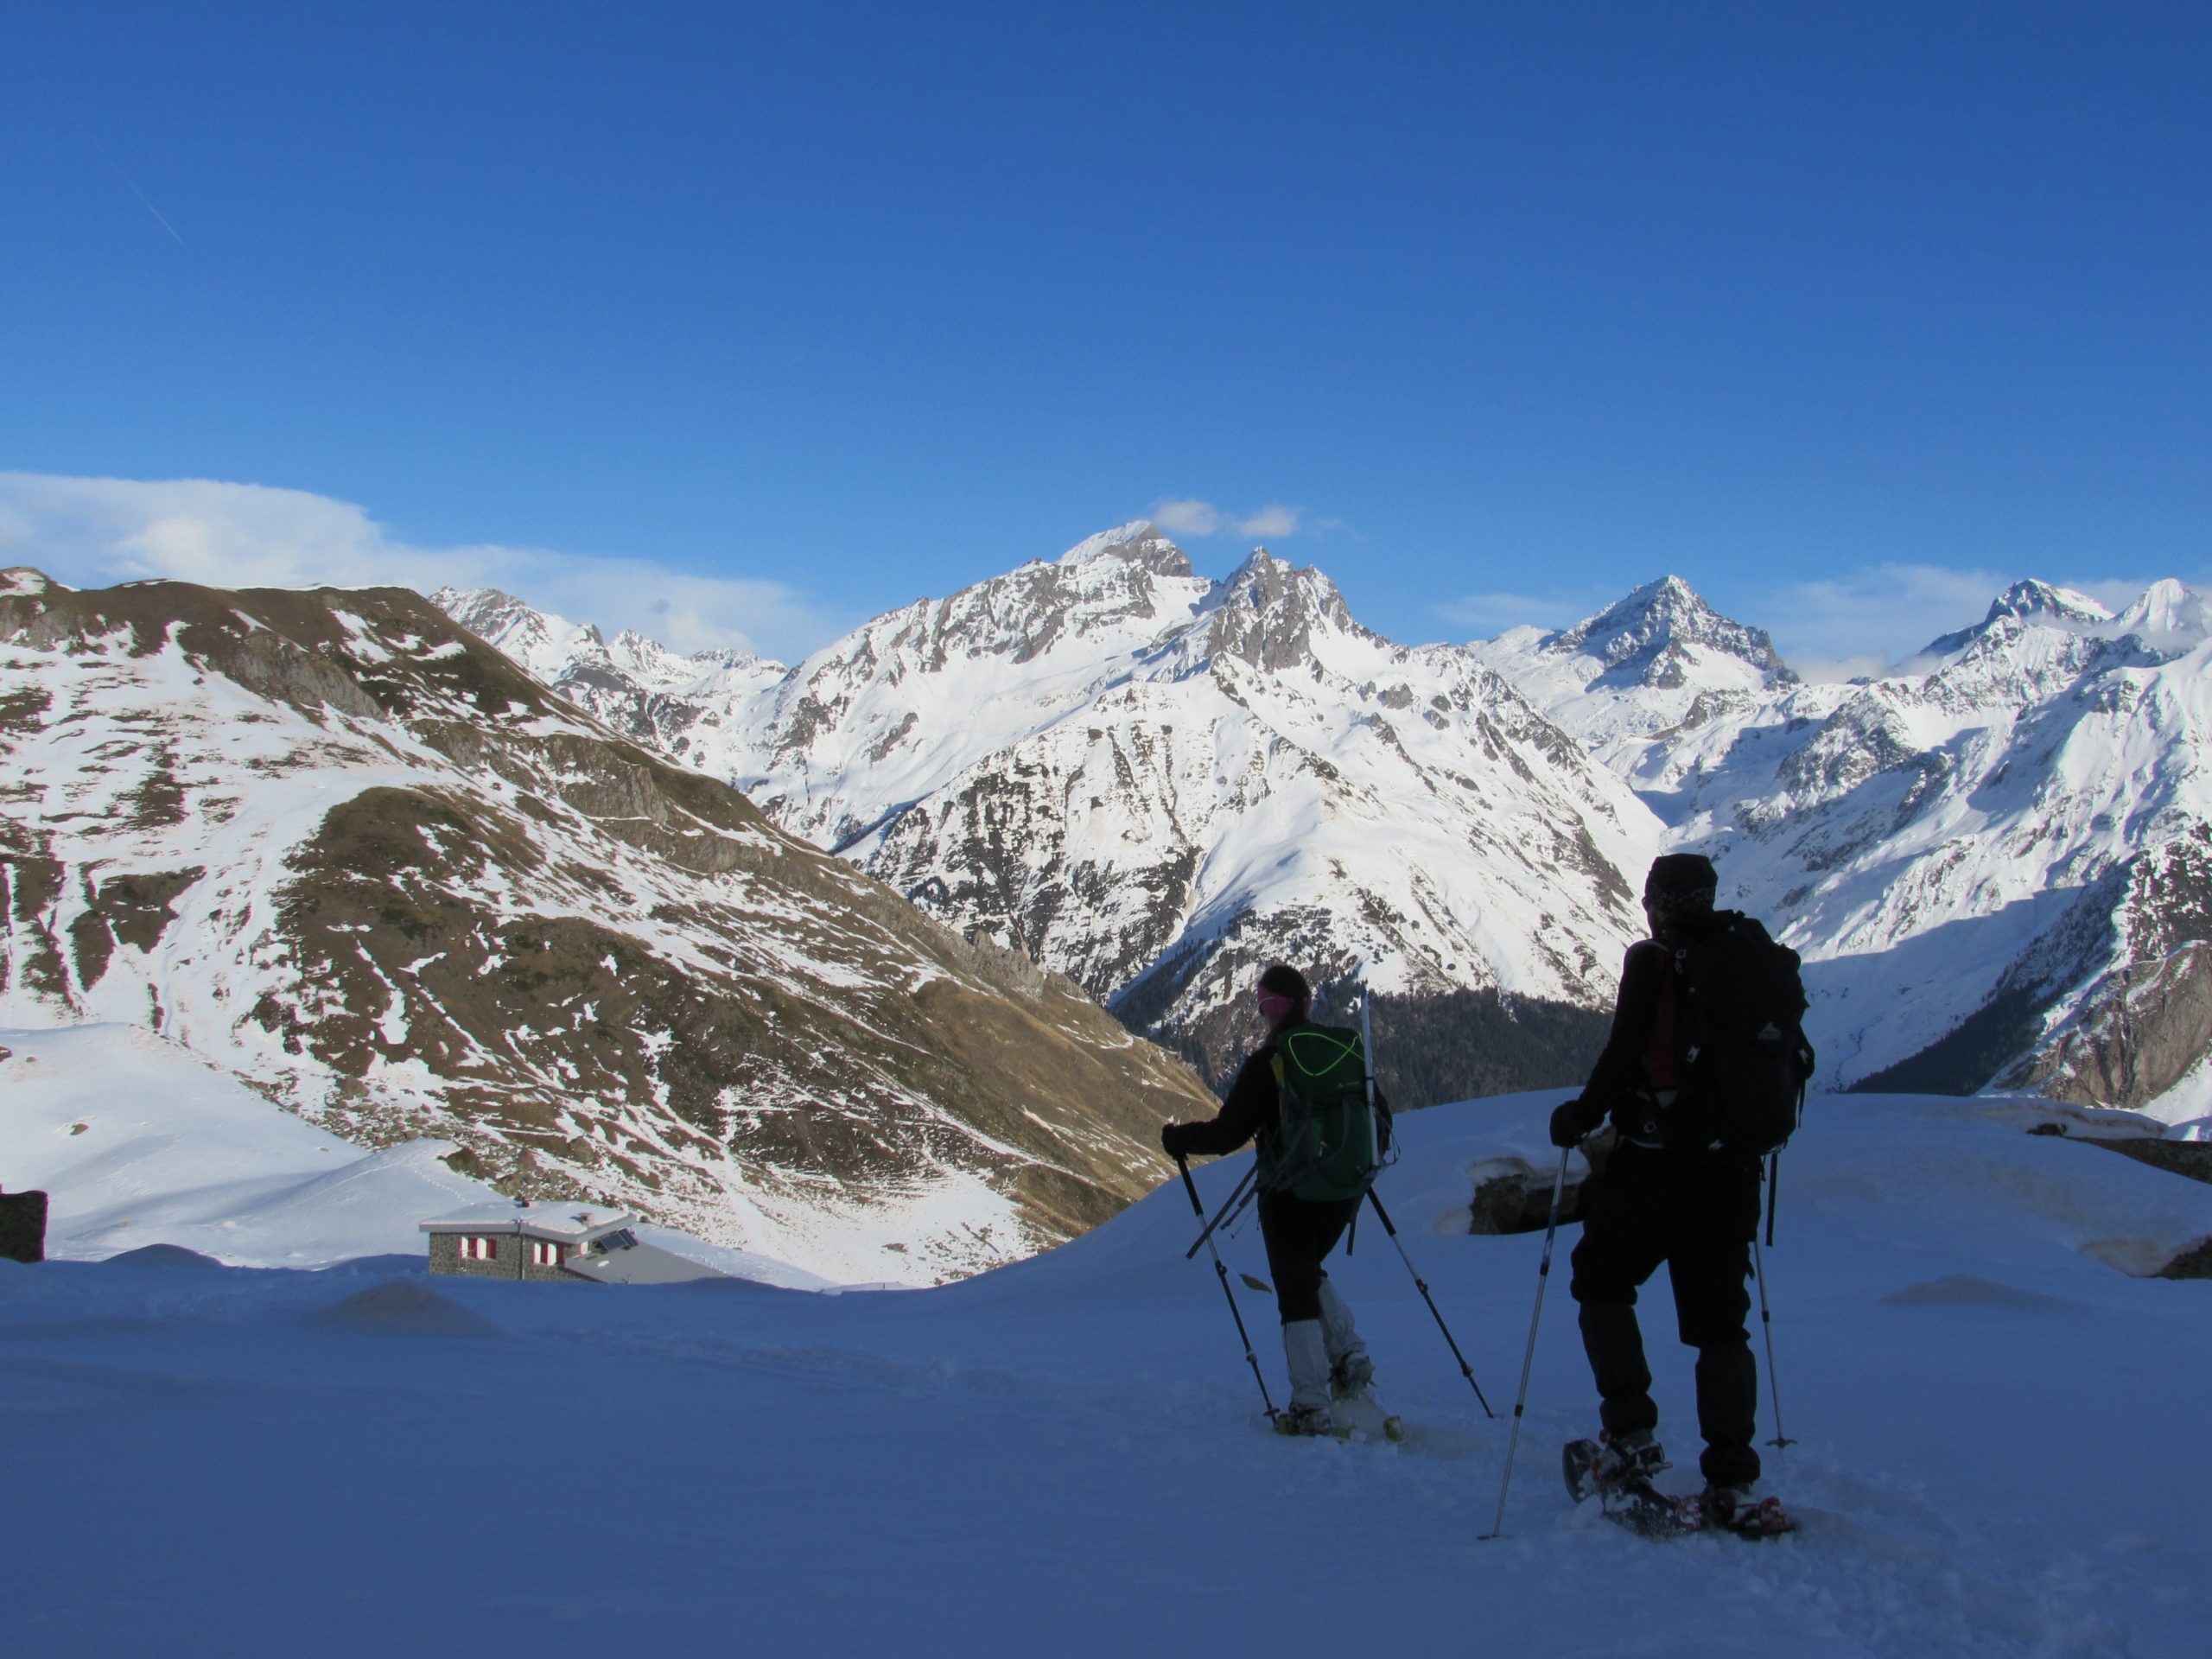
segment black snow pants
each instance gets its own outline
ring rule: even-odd
[[[1263,1190],[1257,1201],[1260,1224],[1282,1324],[1320,1318],[1319,1287],[1325,1275],[1321,1265],[1357,1211],[1362,1198],[1316,1202]]]
[[[1751,1247],[1758,1221],[1761,1172],[1755,1162],[1718,1164],[1623,1141],[1612,1154],[1572,1258],[1572,1296],[1580,1305],[1580,1326],[1601,1399],[1601,1422],[1610,1435],[1656,1429],[1657,1411],[1635,1307],[1638,1289],[1663,1262],[1669,1266],[1681,1341],[1698,1351],[1695,1374],[1698,1420],[1705,1444],[1700,1468],[1711,1485],[1749,1485],[1760,1476],[1760,1461],[1754,1447],[1758,1382],[1747,1331]]]

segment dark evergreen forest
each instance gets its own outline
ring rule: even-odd
[[[1376,995],[1373,1019],[1376,1077],[1395,1110],[1404,1110],[1484,1096],[1548,1088],[1573,1089],[1586,1077],[1610,1030],[1610,1014],[1535,998],[1508,997],[1487,989],[1401,996]],[[1257,1017],[1242,1005],[1204,1023],[1200,1030],[1168,1045],[1195,1066],[1216,1092],[1225,1091],[1244,1055],[1261,1035]],[[1357,985],[1341,981],[1321,987],[1313,1016],[1322,1024],[1357,1026],[1358,1020]],[[1135,1009],[1117,1009],[1127,1022]]]

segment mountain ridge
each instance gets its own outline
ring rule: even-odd
[[[1719,614],[1677,575],[1649,582],[1573,627],[1453,646],[1400,647],[1357,625],[1329,579],[1255,550],[1225,581],[1205,582],[1154,526],[1139,520],[949,597],[887,613],[789,671],[772,716],[724,705],[721,750],[690,759],[726,765],[759,727],[745,783],[779,820],[880,873],[925,907],[1061,967],[1139,1028],[1218,1059],[1252,1035],[1237,1004],[1239,978],[1271,953],[1308,963],[1325,981],[1369,977],[1385,995],[1498,990],[1595,1010],[1608,1005],[1614,955],[1639,929],[1630,899],[1644,860],[1663,847],[1709,852],[1732,887],[1808,953],[1837,1087],[1886,1071],[2022,990],[2006,964],[2052,931],[2105,874],[2188,836],[2207,805],[2185,751],[2199,717],[2180,695],[2163,736],[2144,726],[2144,675],[2172,690],[2209,632],[2203,601],[2179,583],[2159,583],[2120,613],[2050,583],[2016,583],[1975,626],[1937,639],[1919,663],[1851,685],[1803,683],[1760,631]],[[2115,934],[2044,984],[2032,1027],[1977,1088],[2033,1076],[2056,1090],[2105,1087],[2033,1058],[2063,1036],[2133,949]],[[1573,951],[1557,957],[1558,917],[1525,887],[1535,914],[1503,928],[1484,926],[1533,847],[1539,886],[1580,905]],[[2100,792],[2096,756],[2140,753],[2133,783]],[[1373,827],[1351,859],[1315,850],[1346,817]],[[1394,887],[1368,873],[1394,842],[1423,849]],[[1912,988],[1909,1012],[1868,1013],[1884,973]],[[1424,752],[1414,721],[1455,727],[1452,753]],[[1508,804],[1498,813],[1437,804],[1459,791]],[[2127,1084],[2129,1105],[2169,1071],[2162,1064]],[[2048,808],[2094,796],[2100,804],[2045,823]],[[1423,823],[1453,825],[1448,846],[1422,840]],[[1069,567],[1090,567],[1090,588],[1062,588]]]
[[[536,1195],[575,1191],[838,1279],[929,1280],[1014,1258],[1089,1226],[1160,1179],[1157,1122],[1204,1106],[1197,1081],[1034,963],[954,937],[861,872],[779,832],[739,792],[613,732],[416,595],[400,589],[227,592],[163,582],[79,594],[22,574],[0,581],[0,739],[14,781],[0,808],[7,926],[0,948],[0,1007],[19,1023],[106,1018],[152,1026],[315,1122],[370,1146],[426,1135],[456,1142],[484,1176]]]

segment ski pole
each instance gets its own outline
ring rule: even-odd
[[[1245,1206],[1255,1193],[1258,1172],[1256,1160],[1253,1166],[1224,1204],[1212,1220],[1207,1223],[1199,1237],[1186,1252],[1186,1260],[1193,1258],[1200,1248],[1207,1243],[1215,1231],[1226,1226]]]
[[[1776,1214],[1778,1188],[1779,1149],[1770,1155],[1768,1168],[1768,1192],[1765,1236],[1766,1248],[1773,1248],[1775,1242]]]
[[[1544,1294],[1547,1285],[1571,1148],[1562,1148],[1553,1193],[1529,1338],[1512,1418],[1512,1428],[1493,1532],[1479,1535],[1478,1541],[1503,1537],[1503,1522],[1522,1424]]]
[[[1262,1392],[1267,1417],[1272,1422],[1279,1414],[1274,1408],[1231,1287],[1227,1269],[1209,1234],[1203,1238],[1211,1252],[1224,1293],[1229,1302],[1246,1357]],[[1185,1186],[1197,1214],[1203,1219],[1205,1212],[1185,1159],[1179,1157],[1177,1161]]]
[[[1490,1407],[1469,1364],[1449,1330],[1433,1299],[1429,1287],[1413,1264],[1392,1222],[1374,1189],[1370,1187],[1368,1193],[1369,1199],[1413,1278],[1462,1371],[1472,1388],[1487,1417],[1494,1420],[1495,1413]]]
[[[1773,1402],[1777,1434],[1768,1444],[1778,1449],[1796,1442],[1783,1434],[1771,1332],[1771,1325],[1763,1264],[1763,1254],[1756,1233],[1752,1241],[1754,1262],[1759,1291],[1760,1313],[1766,1351],[1768,1391]]]

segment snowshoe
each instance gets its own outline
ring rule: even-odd
[[[1332,1400],[1339,1402],[1366,1395],[1371,1387],[1374,1373],[1373,1363],[1364,1352],[1354,1352],[1338,1360],[1332,1367],[1329,1383]]]
[[[1331,1413],[1335,1433],[1339,1439],[1366,1441],[1383,1440],[1401,1444],[1407,1437],[1403,1423],[1397,1415],[1388,1413],[1366,1390],[1338,1400]]]
[[[1646,1478],[1629,1477],[1606,1488],[1600,1495],[1602,1511],[1607,1519],[1640,1535],[1656,1539],[1679,1536],[1703,1529],[1703,1516],[1694,1500],[1676,1500],[1660,1492]]]
[[[1659,1444],[1647,1434],[1571,1441],[1562,1451],[1563,1472],[1570,1496],[1578,1503],[1597,1497],[1606,1518],[1643,1536],[1671,1537],[1699,1529],[1702,1518],[1693,1504],[1688,1507],[1658,1491],[1651,1477],[1670,1466]]]
[[[1611,1488],[1632,1480],[1649,1485],[1652,1477],[1670,1467],[1659,1444],[1646,1433],[1618,1438],[1607,1434],[1598,1440],[1581,1440],[1570,1442],[1562,1449],[1563,1472],[1570,1496],[1578,1503],[1602,1495]]]
[[[1796,1523],[1774,1496],[1754,1501],[1746,1487],[1708,1487],[1695,1502],[1704,1530],[1725,1531],[1751,1541],[1775,1537],[1796,1529]]]
[[[1274,1433],[1293,1437],[1313,1437],[1335,1433],[1336,1427],[1329,1409],[1319,1407],[1292,1405],[1281,1410],[1274,1420]]]

